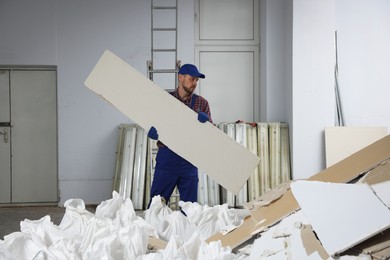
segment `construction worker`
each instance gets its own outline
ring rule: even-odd
[[[189,162],[178,155],[161,142],[157,141],[158,150],[154,175],[151,190],[151,199],[158,194],[168,202],[175,187],[177,186],[180,196],[180,200],[187,202],[196,202],[198,190],[198,169]],[[204,123],[208,121],[212,122],[209,104],[206,99],[194,93],[199,78],[205,78],[205,75],[199,72],[196,66],[191,64],[185,64],[179,69],[178,76],[178,88],[169,93],[199,114],[198,117],[199,122]],[[152,126],[147,134],[151,139],[158,140],[158,133],[156,128]]]

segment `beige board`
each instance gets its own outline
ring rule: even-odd
[[[99,95],[140,126],[147,130],[152,126],[156,127],[160,140],[178,154],[196,166],[232,193],[237,194],[253,172],[260,159],[248,150],[233,140],[209,122],[201,123],[197,120],[197,113],[179,101],[163,89],[155,84],[127,63],[110,51],[106,50],[86,80],[85,85]]]
[[[338,162],[352,154],[356,152],[370,144],[386,136],[387,134],[387,127],[326,127],[325,130],[326,161],[326,166],[328,167]]]

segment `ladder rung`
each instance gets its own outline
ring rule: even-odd
[[[165,10],[174,10],[178,8],[175,6],[152,6],[152,9]]]
[[[149,70],[149,73],[175,73],[179,71],[175,69],[156,69],[154,70]]]
[[[175,31],[178,29],[174,28],[153,28],[153,31]]]
[[[151,51],[156,52],[174,52],[177,50],[175,49],[154,49]]]

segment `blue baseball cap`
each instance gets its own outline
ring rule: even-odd
[[[187,74],[192,76],[193,77],[205,78],[205,75],[199,72],[196,66],[192,64],[184,64],[180,69],[178,73],[184,75],[186,75]]]

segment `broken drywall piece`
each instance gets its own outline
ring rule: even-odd
[[[252,246],[249,259],[319,259],[329,259],[329,257],[319,242],[310,228],[310,226],[301,211],[298,211],[281,220],[278,224],[263,232],[260,237],[255,240]]]
[[[164,90],[155,84],[131,66],[111,52],[106,50],[86,80],[85,85],[113,105],[120,111],[147,131],[153,126],[158,130],[160,140],[181,156],[196,166],[225,188],[235,194],[239,192],[257,166],[260,159],[250,151],[232,139],[209,122],[199,123],[196,113]]]
[[[388,159],[380,164],[375,168],[370,171],[364,176],[359,180],[359,182],[366,183],[372,186],[376,184],[382,183],[390,180],[390,159]]]
[[[369,184],[372,188],[376,194],[382,201],[384,203],[389,207],[390,207],[390,191],[389,193],[390,187],[390,160],[386,160],[386,161],[382,163],[377,167],[369,172],[360,180],[359,179],[360,182]]]
[[[280,184],[272,189],[268,191],[261,196],[245,204],[245,208],[251,211],[254,211],[261,207],[268,205],[274,201],[278,199],[289,189],[291,181],[289,181]]]
[[[373,259],[390,259],[390,228],[382,233],[379,234],[371,238],[356,246],[351,250],[353,251],[357,251],[360,253],[364,253],[368,255],[371,255]]]
[[[253,235],[257,233],[261,232],[270,226],[276,223],[280,220],[288,216],[298,210],[299,206],[297,202],[292,194],[291,190],[289,189],[278,199],[274,201],[266,207],[262,207],[256,210],[251,212],[251,217],[255,223],[251,230],[251,234]]]
[[[372,188],[376,194],[386,206],[390,208],[390,180],[384,182],[371,185]]]
[[[311,255],[315,254],[319,256],[320,256],[321,259],[329,259],[329,255],[328,254],[325,250],[320,242],[315,235],[311,226],[309,225],[302,225],[301,230],[301,235],[302,243],[307,255]]]
[[[255,211],[251,212],[251,216],[245,219],[243,223],[239,227],[232,231],[224,235],[220,233],[217,233],[206,240],[208,242],[219,240],[223,241],[222,242],[223,246],[230,246],[231,248],[235,248],[255,235],[265,230],[270,226],[274,224],[280,220],[288,216],[295,211],[299,209],[299,207],[290,190],[286,190],[288,191],[281,197],[265,207],[261,207]]]
[[[213,241],[221,240],[223,246],[228,246],[232,248],[234,248],[248,240],[253,236],[252,232],[251,232],[253,228],[256,224],[252,217],[247,217],[239,227],[226,234],[221,234],[223,233],[219,232],[210,237],[205,241],[209,243]]]
[[[217,240],[221,240],[223,245],[235,248],[252,237],[254,235],[265,230],[290,214],[299,209],[299,205],[292,194],[290,189],[280,198],[265,207],[261,207],[251,213],[251,217],[247,218],[241,226],[229,233],[225,235],[218,233],[207,239],[208,242]],[[390,134],[382,139],[366,147],[336,164],[310,177],[309,180],[313,180],[340,183],[349,182],[377,167],[383,162],[390,158]]]
[[[390,211],[379,199],[374,193],[370,186],[365,184],[343,184],[329,183],[314,181],[297,181],[291,184],[291,189],[300,206],[302,211],[318,236],[327,253],[333,256],[340,253],[386,229],[390,227]]]

